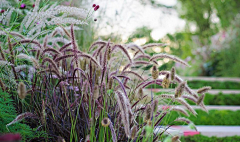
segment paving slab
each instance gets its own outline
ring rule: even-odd
[[[168,129],[165,134],[167,134],[166,135],[170,133],[172,135],[176,135],[185,136],[199,134],[199,133],[203,135],[211,137],[211,136],[222,137],[240,135],[240,126],[212,126],[200,125],[196,125],[197,131],[189,129],[189,127],[187,126],[173,126]],[[160,133],[163,129],[164,131],[165,126],[156,126],[154,130],[155,133]]]

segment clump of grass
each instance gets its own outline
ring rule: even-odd
[[[45,139],[55,141],[59,139],[63,139],[67,141],[81,141],[81,140],[94,141],[156,141],[161,137],[163,133],[153,133],[154,128],[163,123],[171,124],[177,121],[181,121],[191,123],[185,118],[178,118],[172,122],[162,122],[164,117],[172,111],[178,111],[188,116],[188,110],[191,114],[196,115],[196,111],[189,105],[185,99],[194,100],[196,104],[204,108],[203,100],[206,89],[200,89],[202,94],[199,98],[198,94],[188,87],[187,82],[181,79],[177,74],[174,68],[170,71],[159,71],[157,68],[157,60],[161,58],[167,58],[184,65],[189,66],[186,62],[172,55],[164,54],[157,54],[152,57],[144,51],[155,46],[164,46],[165,44],[159,43],[140,46],[132,44],[123,45],[115,44],[110,41],[97,41],[92,44],[87,52],[84,52],[77,47],[74,26],[72,23],[69,30],[62,25],[58,25],[51,33],[45,34],[42,38],[30,39],[25,38],[20,32],[7,37],[7,42],[5,47],[1,49],[2,60],[7,63],[10,62],[10,69],[15,76],[15,80],[19,85],[18,90],[20,99],[25,99],[26,105],[22,106],[23,101],[16,107],[19,111],[28,112],[19,115],[16,119],[18,120],[27,114],[32,114],[41,120],[33,125],[40,125],[39,129],[47,132],[49,136]],[[156,84],[168,88],[174,81],[179,85],[174,90],[176,94],[163,94],[158,97],[146,93],[144,89],[149,85]],[[50,11],[54,15],[67,8],[58,6],[59,10],[54,7],[41,11],[34,8],[35,16]],[[141,69],[147,65],[153,65],[151,77],[149,72]],[[173,107],[175,102],[180,102],[186,109]],[[135,52],[133,58],[129,54],[127,48],[134,49]],[[158,109],[159,104],[164,105],[172,109]],[[30,33],[36,35],[39,31],[35,27]],[[28,27],[32,26],[29,21],[36,21],[31,18],[26,21]],[[7,47],[10,52],[10,59],[5,55]],[[9,92],[17,88],[15,87],[4,89]],[[165,75],[165,79],[159,79],[159,75]],[[21,39],[15,41],[14,36],[21,37]],[[28,92],[23,82],[27,82]],[[74,12],[78,9],[73,9],[67,12]],[[24,70],[31,67],[32,71]],[[186,92],[190,97],[182,94]],[[17,48],[23,48],[18,52]],[[14,97],[16,103],[18,98]],[[59,40],[61,37],[65,41]],[[58,11],[53,12],[54,8]],[[40,18],[49,18],[40,16]],[[16,122],[14,119],[12,125]],[[149,77],[147,80],[144,76]],[[138,69],[134,68],[138,65]],[[35,3],[38,5],[39,1]],[[60,32],[61,36],[57,33]]]

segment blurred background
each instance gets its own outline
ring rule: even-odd
[[[240,1],[236,0],[152,0],[69,0],[69,2],[65,2],[65,4],[70,4],[88,9],[90,9],[93,3],[100,5],[99,11],[93,13],[92,19],[97,19],[97,21],[90,20],[89,25],[83,27],[84,32],[80,36],[88,36],[87,40],[89,40],[89,42],[84,41],[86,46],[92,42],[90,39],[94,40],[99,39],[106,40],[110,38],[113,41],[123,43],[133,42],[139,45],[155,42],[159,43],[161,42],[166,43],[169,45],[163,48],[157,47],[150,50],[153,54],[163,52],[176,55],[190,63],[192,67],[186,69],[178,64],[174,64],[168,60],[159,61],[160,67],[162,69],[169,69],[174,65],[178,70],[178,74],[185,76],[206,76],[229,77],[239,77],[240,60],[238,58],[240,54],[239,46],[240,37],[239,35],[240,29],[239,25],[240,19],[239,15],[240,9],[239,10]]]

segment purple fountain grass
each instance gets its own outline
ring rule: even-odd
[[[178,62],[184,65],[189,66],[190,66],[188,63],[175,56],[166,54],[165,53],[161,53],[161,54],[154,55],[154,56],[150,58],[150,61],[155,60],[161,58],[167,58],[172,60],[176,62]]]

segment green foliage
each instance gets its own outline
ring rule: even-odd
[[[235,142],[240,141],[240,136],[223,137],[218,137],[212,136],[214,137],[209,137],[201,135],[195,135],[193,136],[181,137],[181,142]]]
[[[223,82],[217,81],[213,82],[203,81],[188,81],[188,86],[194,89],[198,89],[204,86],[211,86],[213,90],[214,89],[240,89],[240,83],[238,82],[233,82],[227,81]],[[176,87],[176,84],[173,84],[169,87],[174,88]],[[151,88],[150,84],[148,88]]]
[[[239,116],[240,118],[240,110],[236,111],[224,110],[209,110],[209,113],[207,113],[201,110],[196,110],[197,114],[198,113],[197,117],[196,117],[192,115],[187,119],[189,119],[196,125],[240,125]],[[177,112],[175,112],[171,111],[163,120],[163,122],[171,122],[175,120],[179,115],[183,115]],[[178,125],[183,123],[173,123],[176,124]]]
[[[0,133],[20,133],[23,141],[29,140],[35,138],[44,136],[43,133],[44,132],[40,132],[35,128],[33,129],[29,126],[21,122],[16,123],[9,126],[8,127],[9,131],[7,130],[6,125],[10,123],[12,121],[17,117],[17,114],[15,109],[13,100],[11,99],[9,94],[1,91],[0,89],[0,126]]]
[[[229,106],[233,105],[232,106],[240,105],[240,101],[239,103],[240,98],[240,94],[224,94],[220,93],[216,95],[212,95],[208,93],[205,94],[204,104],[207,105],[231,105]],[[193,105],[194,103],[191,101],[189,101],[189,104]]]
[[[217,75],[231,77],[240,77],[240,71],[239,73],[240,63],[240,59],[239,61],[240,53],[240,47],[239,49],[240,38],[239,33],[240,35],[240,28],[239,23],[240,19],[238,16],[229,30],[227,35],[229,36],[225,39],[225,40],[222,46],[223,49],[216,53],[215,56],[218,58],[216,58],[218,61],[217,67],[218,71],[216,74]]]

